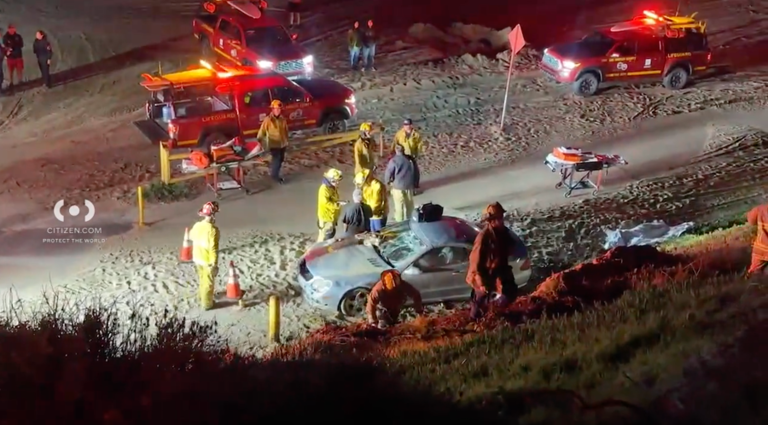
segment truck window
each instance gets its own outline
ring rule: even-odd
[[[301,103],[305,101],[305,95],[303,91],[295,87],[286,86],[282,86],[271,89],[273,97],[283,102],[284,104]]]
[[[617,55],[619,57],[625,57],[636,56],[637,52],[636,42],[632,40],[627,40],[618,45],[613,51],[613,55]]]
[[[685,40],[688,51],[694,52],[707,50],[708,46],[706,37],[701,33],[689,31],[683,39]]]
[[[248,49],[258,50],[271,47],[285,46],[294,43],[287,31],[281,26],[272,26],[270,27],[260,27],[246,30],[245,35],[245,42]]]
[[[689,52],[686,38],[665,38],[665,52],[669,54],[670,53],[682,53]]]
[[[222,19],[219,24],[219,31],[225,34],[231,38],[237,40],[242,40],[242,35],[240,30],[237,26],[230,22],[226,20]]]
[[[259,90],[244,94],[244,100],[243,98],[245,104],[250,108],[269,108],[271,100],[268,90]]]
[[[637,41],[637,55],[651,55],[660,53],[661,50],[660,45],[660,40],[656,38],[647,38]]]

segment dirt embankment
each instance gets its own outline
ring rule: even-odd
[[[311,357],[331,354],[380,355],[391,355],[403,350],[418,349],[455,342],[463,337],[490,330],[502,325],[516,325],[548,315],[561,315],[580,311],[595,304],[614,301],[628,290],[634,289],[637,285],[655,281],[654,276],[673,276],[685,273],[692,263],[689,253],[667,253],[650,246],[616,247],[595,260],[555,274],[543,282],[536,291],[529,295],[520,297],[512,304],[505,308],[492,307],[490,313],[479,322],[472,321],[466,308],[445,316],[433,318],[421,318],[384,330],[367,326],[362,323],[346,326],[327,325],[296,344],[279,349],[275,355],[284,358]]]

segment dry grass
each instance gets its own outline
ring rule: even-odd
[[[267,420],[336,420],[356,417],[373,423],[466,421],[489,423],[567,424],[726,423],[727,418],[739,417],[741,424],[759,420],[768,411],[764,403],[747,402],[742,395],[765,386],[766,373],[755,373],[760,365],[742,360],[699,365],[691,375],[690,361],[748,330],[740,343],[707,358],[739,359],[746,352],[753,358],[765,345],[743,343],[766,340],[768,329],[762,318],[768,307],[765,288],[747,285],[740,276],[748,260],[749,229],[742,228],[668,246],[670,254],[633,250],[551,277],[540,291],[478,324],[470,323],[465,312],[413,322],[384,333],[361,328],[327,329],[264,360],[234,354],[225,347],[214,328],[166,316],[157,326],[157,334],[146,334],[147,322],[137,315],[129,324],[119,323],[108,309],[81,309],[52,302],[50,308],[23,324],[10,315],[0,326],[0,389],[12,389],[0,397],[1,424],[95,423],[148,424],[172,422],[190,424],[249,424]],[[588,400],[620,399],[626,402],[591,406]],[[700,382],[716,383],[714,393],[689,390],[707,387]],[[707,403],[706,416],[690,414],[699,411],[702,400]]]

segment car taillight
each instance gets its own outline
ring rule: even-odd
[[[171,138],[174,139],[177,137],[179,128],[178,127],[176,124],[170,123],[168,125],[168,133]]]
[[[528,270],[531,268],[531,263],[530,259],[526,258],[520,268],[522,272],[523,271]]]

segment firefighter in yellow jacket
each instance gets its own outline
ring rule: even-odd
[[[371,232],[379,232],[386,225],[388,210],[387,192],[386,187],[382,182],[375,178],[370,170],[364,169],[355,176],[354,183],[363,192],[363,203],[371,207],[372,215],[370,220]]]
[[[355,168],[355,176],[364,169],[373,170],[375,165],[375,160],[373,152],[373,140],[371,135],[372,129],[372,125],[366,122],[360,125],[360,137],[355,141],[353,149]]]
[[[218,211],[218,202],[207,202],[197,214],[203,218],[193,226],[190,232],[190,238],[193,245],[193,261],[196,267],[199,283],[199,296],[202,310],[211,310],[214,306],[214,284],[218,269],[218,254],[220,235],[219,230],[215,224],[215,215]]]
[[[395,154],[395,147],[399,145],[403,146],[403,153],[413,159],[414,165],[418,171],[418,159],[423,152],[425,147],[421,134],[415,130],[411,119],[408,118],[404,120],[402,128],[396,132],[391,148],[391,154]],[[415,189],[419,188],[418,181]]]
[[[331,239],[335,237],[337,222],[340,216],[341,206],[345,203],[339,200],[338,186],[342,179],[342,172],[336,169],[330,169],[323,175],[323,181],[319,189],[318,194],[317,224],[319,229],[318,242],[320,242]]]
[[[269,116],[265,118],[261,125],[256,138],[265,145],[264,148],[270,152],[270,176],[275,182],[284,183],[284,179],[280,177],[280,173],[288,145],[288,127],[286,118],[282,114],[283,103],[278,100],[273,100],[270,105],[272,110]]]

